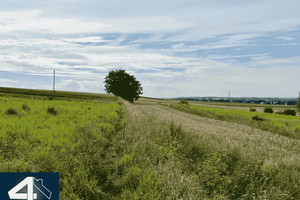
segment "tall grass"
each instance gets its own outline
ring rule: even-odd
[[[273,135],[269,133],[251,133],[247,127],[239,127],[244,131],[233,130],[225,136],[229,128],[223,134],[218,122],[200,118],[195,118],[191,115],[178,112],[157,106],[135,106],[126,104],[126,128],[124,132],[125,154],[121,161],[121,180],[125,178],[127,185],[118,196],[119,199],[244,199],[296,199],[300,196],[299,189],[299,160],[297,156],[299,141]],[[207,122],[212,124],[216,129],[201,128],[202,124],[208,127]],[[270,136],[270,140],[264,141],[258,134],[263,135],[265,139]],[[254,141],[246,145],[250,137]],[[283,142],[280,147],[277,142]],[[234,125],[227,122],[227,126]],[[295,146],[287,148],[290,144]],[[225,142],[223,137],[228,137]],[[278,151],[283,155],[279,156]],[[285,162],[288,158],[289,162]]]
[[[6,97],[0,97],[1,106],[0,123],[0,172],[60,172],[60,199],[107,199],[112,197],[115,192],[115,187],[108,178],[114,166],[113,151],[115,137],[123,126],[123,106],[116,104],[109,104],[89,102],[67,101],[29,100],[29,99]],[[8,108],[13,108],[19,115],[7,115],[4,111]],[[26,107],[24,102],[26,99]]]
[[[291,138],[279,136],[243,125],[201,117],[159,105],[133,105],[126,102],[115,104],[109,104],[90,102],[47,100],[25,100],[30,110],[25,112],[22,108],[25,98],[0,97],[1,106],[0,123],[0,172],[60,172],[60,199],[240,199],[296,199],[300,196],[299,184],[300,176],[299,141]],[[13,108],[20,114],[9,116],[4,113],[9,108]],[[53,115],[45,112],[50,104],[59,114]]]

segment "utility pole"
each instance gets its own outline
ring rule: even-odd
[[[229,109],[230,100],[230,96],[231,92],[229,91],[228,103],[228,107]]]
[[[54,67],[53,76],[53,92],[55,92],[55,69]]]

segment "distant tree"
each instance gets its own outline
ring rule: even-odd
[[[108,93],[112,93],[117,96],[119,96],[131,102],[132,103],[139,98],[142,93],[143,88],[142,87],[139,81],[137,81],[135,77],[129,74],[124,70],[117,70],[115,71],[113,70],[109,72],[109,73],[106,77],[104,82],[105,84],[105,91]]]

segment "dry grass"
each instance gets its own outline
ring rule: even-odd
[[[186,113],[162,106],[153,106],[149,105],[139,108],[149,115],[151,114],[156,117],[160,121],[162,120],[170,123],[172,120],[178,127],[180,124],[183,130],[197,135],[200,140],[204,140],[210,146],[218,150],[231,149],[237,148],[242,152],[244,156],[251,158],[266,160],[273,163],[296,166],[300,166],[300,141],[295,139],[291,139],[283,136],[275,135],[269,132],[234,123],[211,119],[206,118]]]
[[[243,125],[229,122],[210,119],[183,112],[157,104],[152,100],[148,105],[146,100],[141,104],[133,105],[125,103],[127,116],[127,122],[124,140],[129,146],[128,153],[134,153],[143,169],[147,171],[154,171],[161,187],[160,192],[163,198],[176,199],[295,199],[299,198],[300,158],[300,141]],[[175,127],[180,127],[179,136],[170,141],[170,124]],[[158,149],[166,149],[172,155],[166,154],[161,158],[162,152]],[[165,143],[159,145],[155,142],[158,138]],[[172,146],[175,141],[176,145]]]

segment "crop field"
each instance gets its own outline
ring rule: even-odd
[[[300,143],[298,135],[299,117],[286,116],[275,114],[254,113],[247,111],[195,106],[178,106],[176,101],[142,98],[133,104],[112,96],[100,95],[95,97],[73,96],[67,96],[63,93],[51,99],[50,90],[45,97],[42,90],[38,95],[29,95],[35,91],[25,91],[21,94],[14,90],[13,95],[8,91],[0,96],[0,172],[60,172],[60,199],[153,199],[242,199],[246,200],[255,199],[300,199]],[[259,122],[251,119],[255,114],[266,120]]]

